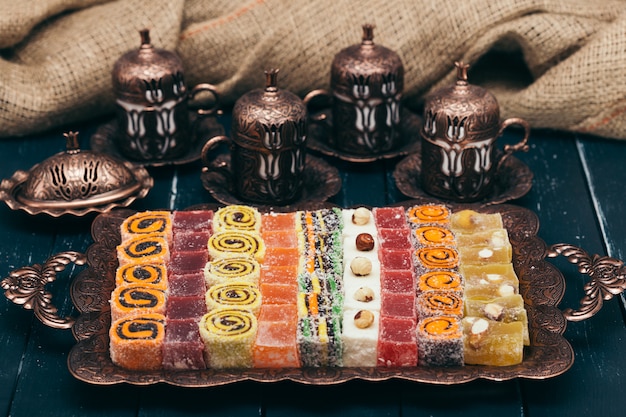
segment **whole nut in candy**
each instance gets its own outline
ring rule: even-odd
[[[356,225],[365,225],[369,222],[371,214],[370,215],[370,210],[364,207],[358,207],[353,213],[352,218],[352,222]]]
[[[372,235],[368,233],[362,233],[358,235],[357,235],[355,243],[356,245],[357,250],[362,251],[369,251],[373,250],[375,244],[374,239]]]
[[[363,302],[371,302],[374,298],[375,295],[373,290],[371,288],[367,287],[360,287],[354,294],[353,296],[355,300]]]
[[[363,257],[356,257],[351,261],[350,268],[354,275],[359,276],[365,276],[370,274],[372,270],[372,265],[371,261],[367,258]]]
[[[357,328],[364,329],[370,327],[374,321],[374,314],[367,310],[360,310],[355,314],[354,319],[354,323]]]
[[[469,338],[469,345],[475,349],[479,349],[489,327],[489,322],[482,318],[478,318],[472,322]]]
[[[500,304],[496,303],[490,303],[486,304],[483,310],[486,317],[493,320],[498,321],[502,320],[504,314],[504,308],[505,307]]]

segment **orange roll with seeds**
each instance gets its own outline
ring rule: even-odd
[[[139,284],[118,287],[112,292],[111,299],[111,312],[112,322],[121,318],[139,314],[149,314],[151,313],[166,314],[166,294],[164,290]]]
[[[125,219],[121,226],[121,241],[123,241],[137,235],[158,234],[165,236],[169,238],[172,234],[172,226],[171,213],[167,211],[147,211],[134,214]]]
[[[165,333],[165,316],[161,314],[147,314],[126,317],[113,321],[109,331],[110,341],[110,355],[113,363],[126,369],[140,371],[157,370],[162,368],[162,349]]]
[[[116,272],[116,286],[120,286],[138,284],[149,286],[165,290],[167,289],[167,269],[165,263],[153,263],[139,264],[131,263],[118,268]]]
[[[120,266],[132,263],[142,263],[159,262],[166,263],[170,257],[169,247],[166,238],[158,234],[150,234],[146,235],[138,235],[125,241],[117,246],[117,253]]]
[[[432,366],[451,366],[464,364],[464,352],[463,331],[459,317],[447,316],[441,316],[427,317],[419,321],[417,328],[417,338],[419,365]]]

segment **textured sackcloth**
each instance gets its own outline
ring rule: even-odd
[[[405,96],[407,104],[417,109],[427,93],[454,80],[454,61],[461,60],[470,63],[470,82],[488,87],[500,101],[502,117],[523,117],[535,128],[549,127],[626,139],[626,0],[186,0],[0,0],[0,137],[23,135],[109,113],[113,108],[111,72],[114,62],[125,52],[139,47],[139,29],[149,28],[154,46],[174,50],[183,58],[188,86],[205,81],[216,85],[228,105],[247,91],[265,85],[264,69],[280,67],[279,86],[302,96],[313,89],[329,87],[331,60],[340,49],[360,42],[364,22],[376,24],[374,41],[399,53],[405,65]]]

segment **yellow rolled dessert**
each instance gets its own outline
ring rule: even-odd
[[[265,246],[260,234],[255,232],[233,231],[225,231],[215,233],[209,238],[208,245],[208,249],[209,255],[212,260],[223,258],[248,257],[252,258],[258,261],[262,261],[265,254]]]
[[[254,314],[246,310],[226,308],[219,308],[204,315],[199,324],[200,334],[205,345],[205,351],[206,361],[210,368],[220,369],[225,368],[249,368],[253,366],[253,356],[252,349],[256,336],[258,325],[257,320]]]
[[[233,230],[253,232],[260,232],[262,222],[260,214],[256,208],[250,206],[240,205],[228,205],[217,210],[214,215],[213,220],[213,232],[219,232],[229,230]]]
[[[235,308],[247,310],[256,315],[259,313],[262,301],[261,293],[256,285],[245,282],[228,282],[230,283],[217,284],[209,288],[206,294],[206,303],[208,312],[220,308]]]
[[[205,280],[208,288],[217,284],[222,284],[234,281],[239,281],[248,282],[254,284],[258,284],[261,270],[260,264],[252,258],[248,257],[237,257],[233,258],[222,258],[210,261],[206,265],[204,271]]]
[[[146,314],[126,317],[113,321],[109,331],[110,341],[110,355],[113,363],[126,369],[140,371],[157,370],[162,368],[162,349],[165,333],[165,316],[161,314]]]

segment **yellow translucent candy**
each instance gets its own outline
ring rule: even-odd
[[[458,246],[457,250],[461,264],[470,265],[486,265],[496,263],[510,263],[512,259],[512,249],[510,245],[499,246],[501,247],[487,246],[474,246],[468,247]]]
[[[523,335],[524,345],[530,345],[527,313],[524,307],[524,301],[521,295],[516,294],[497,298],[491,300],[485,300],[466,298],[464,306],[464,315],[467,317],[478,317],[505,323],[516,322],[521,322],[523,326]]]
[[[462,210],[452,214],[450,218],[450,228],[455,234],[466,233],[474,233],[492,229],[500,229],[504,227],[500,213],[486,214],[488,213],[481,213],[471,210]]]
[[[520,322],[515,322],[507,323],[473,317],[467,317],[462,320],[464,339],[464,360],[467,365],[480,365],[503,366],[515,365],[521,363],[523,359],[523,324]]]
[[[503,264],[471,265],[460,265],[459,271],[465,283],[465,297],[469,299],[490,300],[519,293],[519,281],[511,263],[505,263]]]
[[[456,245],[460,247],[487,246],[497,248],[511,246],[507,230],[503,228],[493,229],[472,233],[462,233],[455,236]]]

